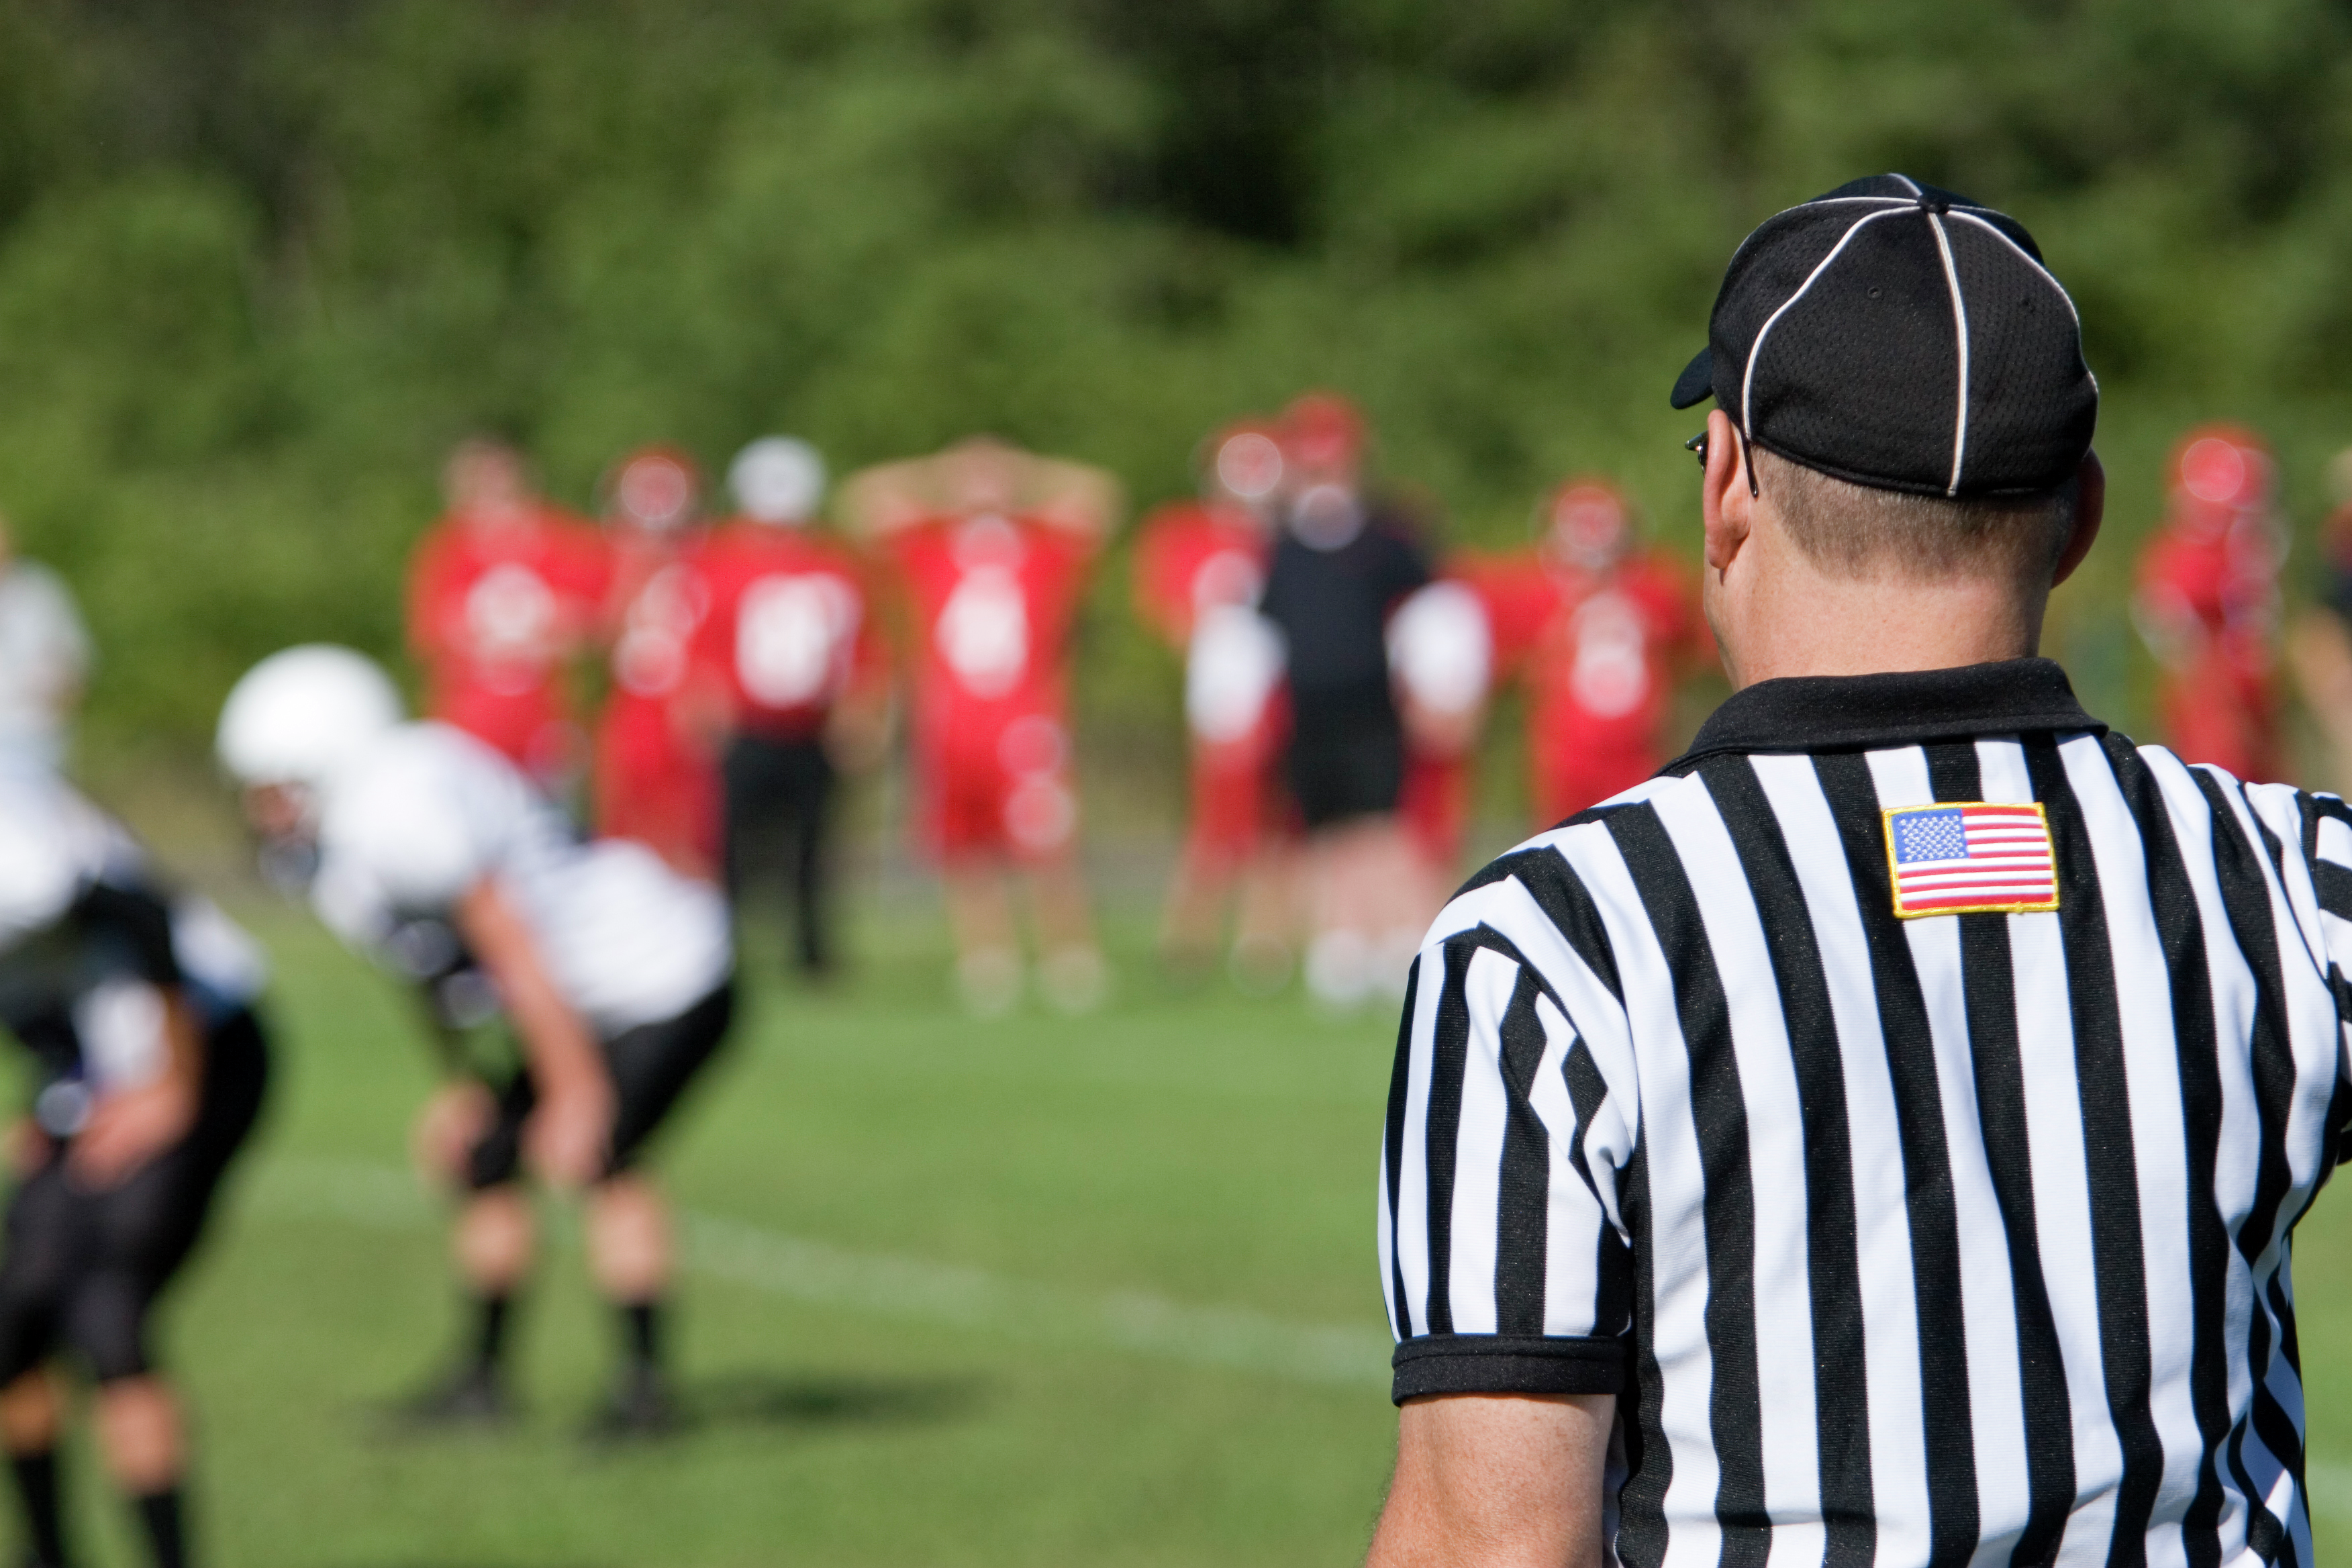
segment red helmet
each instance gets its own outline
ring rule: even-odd
[[[674,533],[692,522],[698,502],[699,477],[692,458],[673,446],[649,446],[629,454],[609,473],[605,510],[613,521],[655,533]]]
[[[1284,481],[1287,466],[1281,444],[1282,429],[1269,421],[1251,418],[1234,422],[1213,433],[1202,445],[1200,452],[1202,489],[1212,495],[1224,495],[1249,506],[1258,506],[1271,500]]]
[[[1312,392],[1298,396],[1286,409],[1281,420],[1285,455],[1298,468],[1311,473],[1352,468],[1361,458],[1367,441],[1366,425],[1360,413],[1351,402],[1334,393]]]
[[[2259,435],[2239,425],[2218,423],[2198,426],[2186,434],[2175,448],[2168,466],[2168,488],[2176,515],[2193,523],[2223,526],[2240,515],[2268,511],[2273,495],[2275,467],[2267,443]]]
[[[1551,494],[1543,511],[1547,547],[1569,561],[1590,569],[1599,569],[1617,560],[1631,543],[1633,522],[1632,509],[1622,492],[1608,479],[1590,476],[1575,478],[1559,486]]]

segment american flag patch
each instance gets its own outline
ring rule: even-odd
[[[1900,919],[1974,912],[2018,913],[2054,910],[2059,905],[2053,845],[2042,804],[1945,803],[1885,810],[1884,816],[1895,913]]]

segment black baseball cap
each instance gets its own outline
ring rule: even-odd
[[[1889,174],[1857,180],[1771,217],[1748,236],[1730,262],[1710,317],[1709,342],[1676,380],[1672,405],[1686,409],[1712,395],[1749,442],[1811,468],[1872,488],[1944,496],[2001,496],[2048,492],[2070,479],[2091,447],[2099,389],[2083,357],[2078,313],[2026,230],[2011,217],[1948,191]]]

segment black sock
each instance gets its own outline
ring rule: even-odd
[[[502,1361],[510,1311],[511,1297],[502,1294],[475,1297],[474,1301],[476,1319],[476,1337],[474,1346],[474,1368],[484,1372],[495,1370]]]
[[[174,1488],[137,1497],[136,1507],[148,1537],[151,1557],[155,1568],[184,1568],[187,1561],[180,1490]]]
[[[64,1568],[66,1558],[59,1504],[57,1454],[52,1449],[11,1457],[11,1468],[24,1519],[31,1554],[45,1568]]]
[[[632,1366],[656,1371],[660,1363],[660,1304],[656,1300],[622,1305],[620,1309],[627,1356]]]

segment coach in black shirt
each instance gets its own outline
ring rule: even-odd
[[[1382,1162],[1381,1241],[1402,1424],[1397,1473],[1372,1555],[1375,1564],[2131,1563],[2311,1562],[2288,1237],[2329,1171],[2346,1118],[2343,965],[2352,952],[2352,816],[2337,799],[2230,777],[2118,737],[2080,709],[2059,667],[2034,658],[2047,595],[2093,545],[2104,486],[2090,444],[2097,404],[2073,306],[2020,225],[1952,194],[1892,176],[1860,181],[1768,220],[1735,256],[1676,406],[1715,397],[1702,442],[1706,607],[1737,690],[1664,774],[1495,861],[1441,915],[1417,961],[1392,1083]]]
[[[1351,408],[1329,395],[1309,394],[1294,402],[1282,417],[1288,496],[1258,608],[1283,637],[1290,721],[1285,773],[1307,837],[1305,877],[1310,935],[1302,973],[1310,994],[1324,1005],[1343,1007],[1397,996],[1431,906],[1420,864],[1396,815],[1407,764],[1404,731],[1390,678],[1385,628],[1399,603],[1432,578],[1424,551],[1402,512],[1367,494],[1360,480],[1362,431]]]
[[[1365,495],[1357,479],[1353,446],[1308,466],[1318,455],[1307,438],[1293,437],[1294,465],[1307,470],[1289,502],[1273,553],[1259,610],[1283,633],[1293,722],[1286,773],[1305,825],[1311,830],[1395,810],[1404,772],[1403,731],[1391,689],[1385,637],[1388,616],[1404,597],[1432,580],[1426,554],[1412,529],[1392,509]]]

